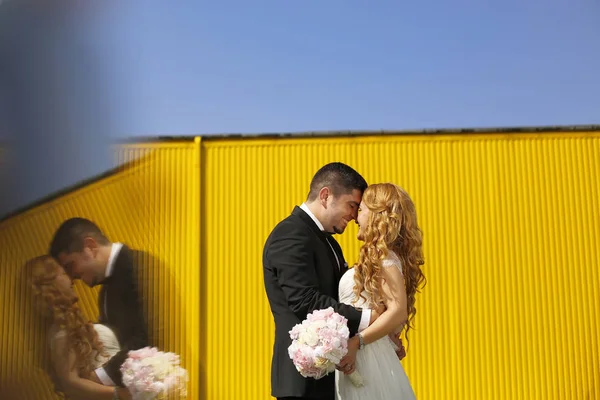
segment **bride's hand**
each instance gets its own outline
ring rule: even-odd
[[[133,398],[131,394],[128,389],[119,387],[119,388],[116,389],[117,393],[118,399],[123,400],[132,400]]]
[[[347,375],[355,371],[356,367],[356,357],[359,347],[359,343],[358,336],[353,336],[355,337],[350,338],[348,342],[348,352],[337,367],[337,369]]]

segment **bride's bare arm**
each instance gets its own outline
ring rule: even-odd
[[[382,269],[383,280],[382,289],[382,293],[386,309],[377,320],[362,332],[363,340],[365,345],[373,342],[387,335],[396,333],[401,326],[407,321],[408,314],[407,309],[407,299],[404,279],[398,267],[390,266]]]
[[[67,352],[66,347],[67,336],[63,335],[58,337],[54,341],[54,345],[51,353],[53,366],[56,372],[56,377],[65,393],[69,399],[78,400],[110,400],[114,399],[114,388],[102,385],[80,377],[75,367],[75,354],[71,351]],[[117,392],[120,399],[131,399],[131,396],[126,388],[117,388]]]
[[[395,347],[395,351],[399,359],[402,360],[406,355],[406,351],[403,344],[401,337],[400,336],[405,325],[403,322],[403,324],[399,326],[391,332],[388,336],[391,340],[393,343]]]
[[[382,293],[385,305],[385,309],[381,315],[367,328],[360,333],[363,338],[363,343],[366,345],[397,331],[399,326],[403,325],[407,320],[408,315],[407,308],[407,299],[404,279],[398,267],[394,266],[389,266],[382,269],[383,280]],[[359,347],[359,340],[358,335],[351,337],[348,343],[348,352],[337,367],[346,374],[352,373],[355,368],[356,353]]]

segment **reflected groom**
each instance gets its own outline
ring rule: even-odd
[[[140,262],[142,253],[130,249],[121,243],[112,243],[92,221],[82,218],[71,218],[63,223],[55,233],[50,246],[50,253],[63,267],[72,280],[80,279],[91,288],[101,283],[102,287],[99,296],[99,323],[109,327],[115,332],[122,349],[102,367],[96,370],[94,375],[88,378],[108,386],[123,386],[120,367],[127,357],[128,351],[142,348],[149,345],[148,328],[148,317],[144,311],[144,287],[138,278],[148,274],[141,274]]]

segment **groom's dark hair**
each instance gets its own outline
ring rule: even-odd
[[[364,178],[355,170],[351,167],[340,162],[333,162],[323,166],[317,171],[312,180],[310,186],[310,190],[308,196],[308,201],[314,201],[318,197],[320,190],[324,187],[329,187],[332,191],[334,195],[348,194],[355,190],[359,190],[362,194],[368,185]]]
[[[84,237],[93,237],[100,245],[108,245],[110,242],[95,223],[85,218],[75,217],[67,220],[62,223],[55,233],[50,245],[49,254],[57,260],[59,256],[62,252],[69,254],[82,251],[84,246]]]

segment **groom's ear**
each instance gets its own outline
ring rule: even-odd
[[[330,190],[329,188],[325,186],[319,191],[319,199],[323,207],[327,208],[327,202],[328,198],[332,195]]]
[[[88,236],[83,238],[83,246],[85,251],[86,248],[89,249],[93,256],[95,257],[98,253],[99,248],[98,243],[93,237]]]

